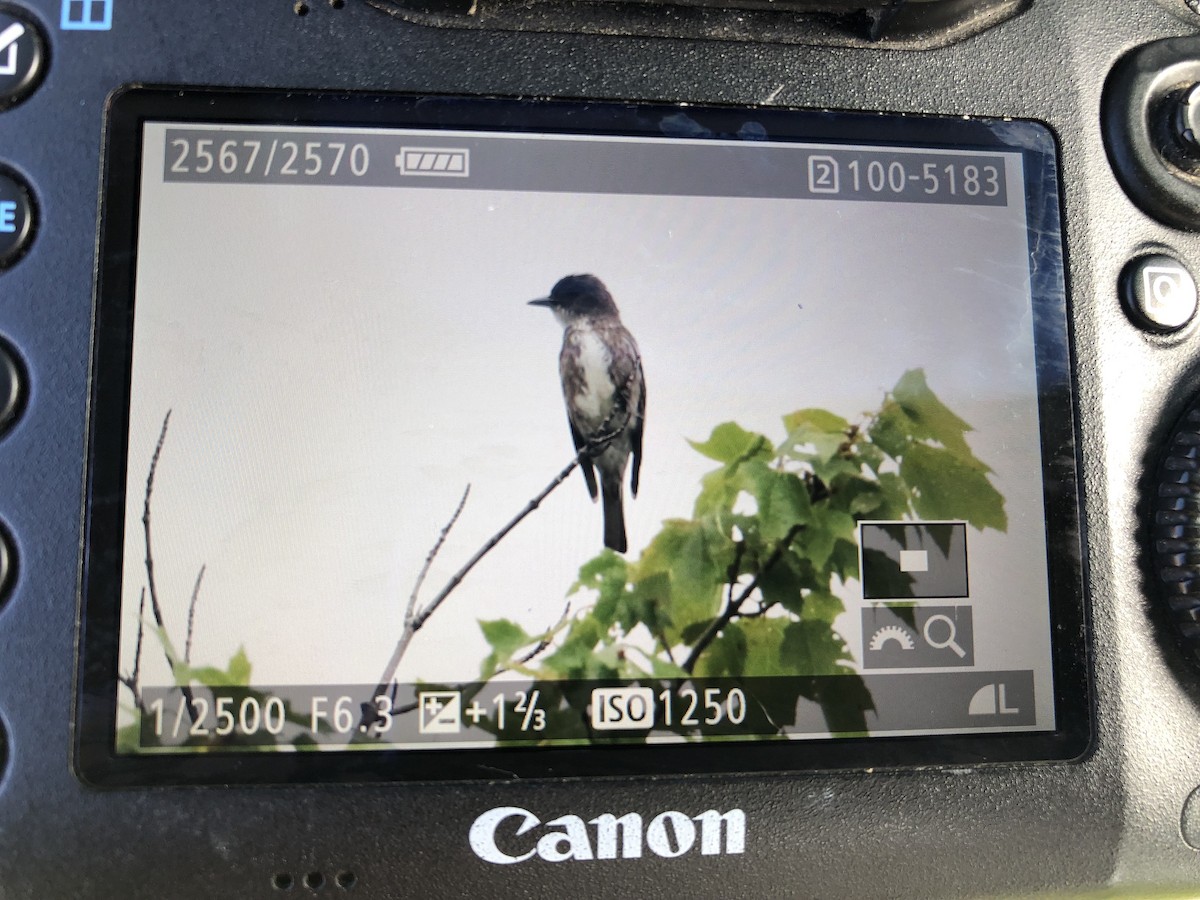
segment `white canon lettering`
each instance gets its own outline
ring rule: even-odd
[[[690,850],[695,841],[695,827],[691,819],[684,814],[676,811],[669,811],[656,816],[651,822],[647,830],[646,841],[651,850],[658,856],[670,858],[681,856]],[[671,833],[673,831],[674,841],[677,845],[677,849],[672,849]],[[668,823],[672,826],[668,830]]]
[[[630,813],[618,818],[613,814],[605,813],[589,822],[597,827],[596,859],[617,859],[618,844],[620,845],[622,858],[639,858],[642,854],[642,835],[643,824],[641,816],[636,813]],[[621,831],[618,839],[618,827]]]
[[[560,862],[574,859],[579,860],[592,860],[593,856],[586,825],[582,819],[574,815],[566,815],[545,823],[549,826],[561,826],[565,831],[548,833],[538,841],[537,852],[541,858],[550,862]]]
[[[514,835],[519,837],[540,824],[540,820],[527,810],[515,807],[500,807],[488,811],[480,815],[471,826],[469,836],[470,844],[475,854],[484,861],[496,864],[512,864],[524,861],[532,857],[537,850],[532,849],[518,856],[509,855],[498,848],[496,842],[496,832],[500,823],[506,819],[520,816],[522,820]]]
[[[526,861],[535,856],[552,863],[593,860],[634,859],[642,857],[645,845],[657,856],[665,858],[682,857],[697,846],[697,822],[700,827],[699,848],[702,855],[742,854],[746,849],[746,816],[742,809],[733,809],[723,814],[713,808],[691,818],[682,812],[668,811],[655,816],[644,829],[641,814],[633,812],[622,815],[603,813],[586,823],[578,815],[564,815],[544,823],[532,813],[520,807],[500,807],[483,812],[472,824],[469,834],[470,847],[479,858],[493,864],[508,865]],[[540,826],[546,829],[531,849],[522,850],[530,844],[514,840]],[[508,848],[503,850],[497,842],[498,831],[501,843]],[[589,825],[595,828],[593,844]]]
[[[695,817],[694,820],[701,823],[701,855],[740,854],[744,852],[745,840],[745,813],[739,809],[734,809],[723,815],[715,810],[709,810]],[[723,851],[720,840],[724,824],[725,846]]]

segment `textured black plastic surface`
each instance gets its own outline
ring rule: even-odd
[[[964,40],[1022,12],[1031,0],[533,0],[366,0],[374,6],[401,19],[433,27],[708,39],[844,47],[927,49]]]
[[[1153,499],[1153,517],[1151,522],[1158,593],[1175,626],[1180,644],[1196,663],[1200,663],[1200,576],[1196,564],[1200,556],[1200,485],[1196,482],[1200,471],[1200,410],[1194,400],[1170,435],[1159,467],[1157,484]]]
[[[36,386],[21,426],[0,444],[0,514],[13,530],[22,577],[0,616],[0,709],[8,759],[0,786],[0,897],[308,897],[305,875],[324,872],[324,895],[339,896],[337,874],[353,874],[355,897],[560,896],[961,897],[1098,889],[1111,884],[1192,888],[1200,882],[1200,861],[1179,833],[1184,802],[1200,780],[1200,685],[1148,595],[1151,578],[1142,500],[1167,428],[1200,385],[1196,334],[1148,335],[1126,318],[1117,297],[1118,273],[1132,255],[1168,249],[1195,270],[1200,266],[1200,239],[1143,215],[1121,190],[1108,163],[1100,133],[1101,91],[1116,60],[1142,43],[1197,30],[1200,20],[1151,0],[1036,1],[1027,12],[972,39],[939,49],[900,52],[727,42],[424,28],[397,20],[358,0],[338,9],[316,0],[298,17],[291,2],[116,0],[113,32],[61,32],[58,0],[28,2],[51,36],[54,63],[38,92],[0,117],[0,156],[28,176],[41,204],[42,229],[27,257],[0,277],[0,329],[20,349]],[[128,82],[620,98],[1028,117],[1045,121],[1060,139],[1092,597],[1097,747],[1084,763],[794,776],[512,781],[500,771],[492,784],[93,791],[70,773],[71,711],[97,184],[105,96]],[[471,855],[466,832],[477,814],[501,804],[524,807],[540,816],[742,808],[747,814],[747,846],[743,855],[491,866]],[[292,892],[276,895],[275,876],[290,876]]]

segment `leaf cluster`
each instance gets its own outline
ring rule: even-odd
[[[492,650],[481,666],[482,681],[509,667],[539,679],[628,680],[695,677],[842,676],[858,681],[830,693],[813,680],[810,699],[822,704],[828,723],[838,731],[865,730],[864,716],[871,704],[834,621],[845,610],[837,590],[859,574],[858,521],[963,520],[977,528],[1007,529],[1004,500],[991,482],[991,469],[974,455],[965,438],[971,427],[941,402],[928,385],[922,369],[906,371],[877,409],[853,421],[824,409],[803,408],[782,416],[783,438],[777,441],[729,421],[715,426],[707,440],[690,442],[693,449],[718,465],[702,478],[690,518],[667,519],[636,561],[607,550],[584,564],[568,593],[594,598],[552,635],[530,635],[508,619],[480,622]],[[523,647],[550,639],[553,649],[536,660],[513,665]],[[846,705],[858,707],[847,722]]]

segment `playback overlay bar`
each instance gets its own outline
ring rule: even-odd
[[[290,750],[417,748],[600,744],[771,737],[818,738],[850,733],[873,735],[927,731],[1028,730],[1037,726],[1033,671],[891,673],[841,676],[647,679],[636,682],[553,681],[493,681],[451,685],[401,684],[381,693],[375,686],[206,686],[143,688],[136,746],[122,749],[137,753],[194,751],[196,747],[232,750],[283,748]]]

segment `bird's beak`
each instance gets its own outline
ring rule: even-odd
[[[553,307],[553,301],[549,298],[539,298],[528,302],[528,305],[547,307]]]

